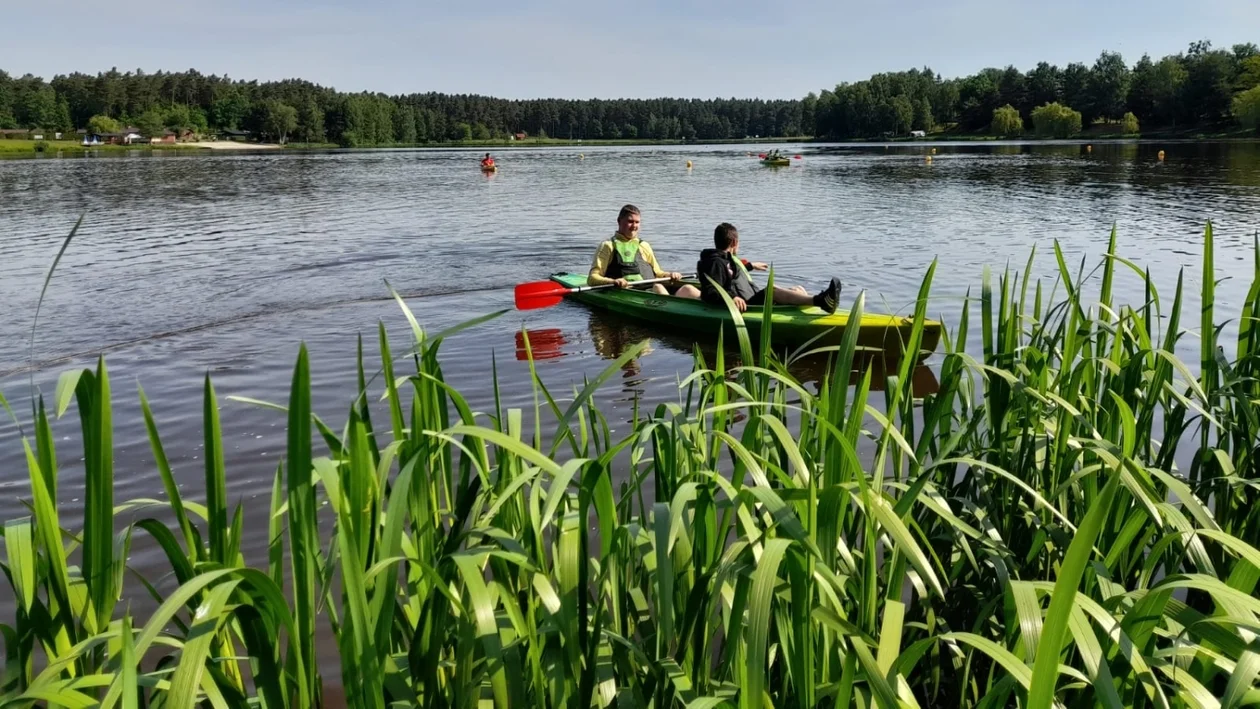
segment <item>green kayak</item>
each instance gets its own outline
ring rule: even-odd
[[[659,295],[646,288],[611,288],[575,293],[569,297],[589,305],[676,330],[716,335],[721,328],[726,327],[725,339],[733,343],[736,336],[730,314],[725,308],[694,299]],[[774,306],[771,313],[772,339],[777,344],[798,346],[815,338],[814,346],[839,345],[849,324],[849,311],[840,309],[832,315],[815,306]],[[913,318],[864,312],[859,325],[858,347],[878,348],[891,358],[899,358],[913,326]],[[941,322],[926,320],[918,359],[923,359],[936,349],[941,335]],[[742,313],[752,338],[758,338],[763,315],[759,306]],[[549,279],[570,288],[586,286],[586,274],[558,273]],[[699,282],[687,281],[698,287]]]
[[[786,158],[780,158],[778,159],[765,159],[761,160],[761,165],[772,166],[786,166],[790,165],[790,159]]]

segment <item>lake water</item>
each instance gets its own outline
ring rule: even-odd
[[[757,145],[495,150],[500,172],[487,176],[476,168],[481,151],[450,150],[236,154],[168,154],[0,161],[0,389],[25,421],[32,382],[50,399],[60,372],[92,364],[103,351],[113,378],[117,500],[161,496],[135,394],[139,382],[150,399],[172,464],[188,495],[202,500],[201,386],[209,371],[221,400],[230,500],[246,504],[248,529],[261,530],[276,463],[285,446],[284,414],[224,399],[231,394],[284,403],[299,342],[310,348],[316,412],[338,430],[355,387],[355,337],[363,335],[373,370],[377,321],[387,323],[397,353],[408,344],[409,330],[385,285],[391,283],[430,332],[512,304],[512,285],[564,270],[586,271],[598,242],[612,235],[619,206],[630,201],[642,208],[642,232],[665,267],[690,272],[718,222],[729,221],[740,227],[742,257],[774,263],[780,282],[803,283],[813,292],[834,274],[844,281],[844,304],[865,288],[869,309],[910,313],[924,272],[938,259],[931,315],[955,326],[968,287],[978,296],[983,265],[1021,270],[1035,245],[1037,274],[1053,278],[1053,240],[1059,240],[1074,271],[1082,256],[1096,266],[1115,222],[1122,254],[1151,269],[1169,302],[1179,268],[1186,268],[1186,327],[1196,327],[1203,226],[1212,219],[1217,240],[1218,320],[1237,316],[1252,269],[1252,240],[1260,226],[1260,143],[1163,143],[1096,144],[1090,152],[1083,144],[785,145],[784,152],[803,155],[788,168],[765,169],[749,154]],[[490,365],[498,365],[505,407],[534,405],[517,337],[524,327],[544,346],[537,371],[554,392],[572,391],[634,343],[650,340],[649,350],[611,379],[597,397],[614,423],[627,419],[636,398],[647,406],[677,398],[677,383],[690,369],[690,339],[655,332],[569,302],[544,310],[507,313],[444,343],[447,378],[483,410],[491,405]],[[30,493],[18,429],[7,417],[0,421],[0,520],[19,514]],[[63,524],[81,526],[80,431],[73,415],[54,425],[61,460]],[[85,219],[49,287],[32,344],[31,322],[45,274],[66,234],[84,212]],[[1118,302],[1140,303],[1140,281],[1121,273],[1115,290]],[[166,570],[156,549],[141,545],[133,565]],[[245,554],[264,559],[265,534],[247,535]]]

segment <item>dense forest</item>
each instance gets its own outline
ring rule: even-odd
[[[1030,130],[1049,135],[1071,135],[1099,121],[1112,122],[1127,134],[1142,128],[1187,128],[1217,126],[1232,120],[1254,129],[1260,122],[1260,49],[1253,43],[1235,45],[1228,50],[1214,49],[1209,41],[1197,41],[1184,52],[1155,61],[1145,55],[1130,68],[1119,53],[1103,52],[1091,66],[1076,62],[1061,68],[1043,61],[1031,70],[986,68],[969,77],[945,79],[928,68],[880,74],[797,100],[725,99],[673,99],[509,100],[477,95],[346,93],[298,79],[262,83],[189,72],[117,72],[60,74],[49,81],[30,75],[15,78],[0,70],[0,127],[113,132],[126,124],[151,135],[167,130],[202,134],[242,130],[259,139],[364,146],[508,138],[513,134],[571,139],[723,140],[750,137],[814,136],[830,139],[896,137],[915,130],[1018,135]]]
[[[243,81],[191,71],[175,73],[109,70],[95,76],[79,73],[55,77],[49,82],[30,75],[15,79],[0,70],[0,128],[21,127],[59,129],[92,127],[99,133],[126,123],[150,134],[165,129],[203,133],[240,129],[267,139],[362,146],[503,138],[511,134],[572,139],[725,139],[749,136],[802,136],[802,101],[733,99],[571,100],[508,100],[482,96],[430,93],[396,96],[368,93],[343,93],[302,80],[271,82]]]
[[[913,130],[931,131],[943,125],[961,133],[1021,134],[1027,126],[1051,135],[1072,134],[1099,121],[1116,123],[1135,133],[1139,127],[1167,129],[1216,126],[1233,119],[1254,130],[1260,116],[1260,51],[1255,43],[1237,44],[1228,50],[1214,49],[1209,41],[1192,42],[1187,51],[1155,61],[1145,54],[1130,68],[1119,53],[1104,51],[1091,66],[1076,62],[1061,68],[1043,61],[1026,73],[1015,67],[987,68],[969,77],[944,80],[930,69],[878,74],[865,81],[843,84],[804,99],[803,121],[817,137],[841,139],[904,135]]]

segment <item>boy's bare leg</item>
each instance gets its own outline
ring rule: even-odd
[[[803,287],[798,286],[791,288],[787,288],[775,286],[772,298],[773,303],[785,305],[814,305],[813,297],[806,292]]]

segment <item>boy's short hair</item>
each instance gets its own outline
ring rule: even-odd
[[[626,204],[621,209],[618,215],[618,220],[623,219],[632,214],[635,215],[640,215],[640,211],[638,207],[632,204]]]
[[[714,233],[714,244],[717,249],[724,250],[738,242],[738,232],[735,226],[727,222],[723,222],[716,227]]]

